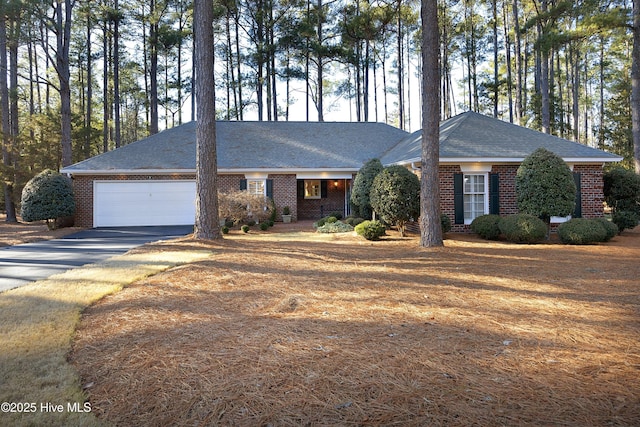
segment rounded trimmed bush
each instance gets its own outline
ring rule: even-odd
[[[488,240],[497,240],[501,233],[499,226],[499,224],[501,217],[495,214],[487,214],[475,218],[470,225],[471,230],[477,234],[482,238]]]
[[[590,219],[580,218],[574,218],[561,224],[558,228],[558,235],[562,243],[577,245],[583,245],[606,241],[607,231],[599,221]]]
[[[338,220],[339,219],[334,216],[330,216],[326,218],[326,223],[334,223],[338,221]]]
[[[247,225],[243,225],[241,228],[241,229],[244,233],[248,233],[250,229],[251,228]]]
[[[446,233],[452,230],[452,224],[451,220],[448,215],[447,215],[443,213],[441,215],[441,221],[442,233]]]
[[[508,241],[519,243],[535,243],[545,239],[547,231],[547,226],[541,219],[529,214],[517,214],[504,217],[501,218],[498,224],[500,231]]]
[[[229,227],[225,226],[223,226],[221,230],[223,234],[228,234],[230,230]]]
[[[604,241],[607,242],[617,235],[619,232],[618,226],[614,223],[613,222],[601,217],[602,218],[598,218],[594,219],[594,220],[599,222],[604,228],[606,232],[607,233]]]
[[[261,224],[260,222],[260,228],[263,232],[264,231],[268,230],[269,226],[270,225],[266,222],[262,222]]]
[[[21,202],[21,212],[22,220],[29,222],[46,220],[49,229],[55,228],[55,220],[59,218],[71,216],[75,214],[75,202],[71,180],[57,172],[47,169],[33,177],[23,188]]]
[[[357,225],[355,228],[356,233],[361,236],[368,240],[379,240],[381,236],[386,235],[386,228],[384,224],[377,220],[371,221],[367,220]]]
[[[409,221],[418,217],[420,213],[420,182],[418,177],[405,167],[398,165],[393,165],[386,168],[376,176],[371,187],[370,201],[373,209],[379,216],[384,221],[397,226],[401,237],[404,237],[405,228],[405,224]]]
[[[515,179],[518,208],[520,212],[547,219],[547,224],[551,216],[568,216],[575,210],[576,187],[572,172],[562,158],[554,153],[543,148],[539,148],[524,159],[517,171]]]
[[[623,210],[619,211],[615,211],[612,216],[612,221],[618,228],[620,234],[625,229],[631,229],[635,228],[638,224],[639,220],[639,216],[635,212],[627,210]]]

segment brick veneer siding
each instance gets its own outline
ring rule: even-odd
[[[276,205],[276,209],[277,213],[276,217],[276,221],[282,221],[282,209],[286,206],[290,206],[290,213],[292,216],[292,221],[297,221],[299,218],[299,208],[297,204],[297,182],[296,175],[290,174],[270,174],[268,178],[273,180],[273,198]]]
[[[293,220],[302,219],[316,219],[335,211],[344,211],[345,186],[349,186],[349,180],[338,180],[338,187],[333,186],[334,180],[328,180],[327,190],[327,198],[314,200],[297,197],[297,177],[292,174],[271,174],[267,177],[273,180],[273,194],[278,213],[276,219],[281,222],[282,207],[286,206],[290,207]],[[195,180],[195,175],[124,175],[74,176],[73,183],[76,205],[75,225],[81,227],[93,227],[93,181],[122,180]],[[603,173],[601,164],[592,165],[575,165],[573,171],[581,174],[582,214],[584,218],[602,217],[604,213],[603,200]],[[500,216],[518,213],[515,189],[515,177],[518,165],[493,165],[492,172],[500,175]],[[441,211],[449,216],[452,221],[455,217],[454,204],[454,174],[462,172],[458,165],[440,165],[439,170],[441,201]],[[224,174],[218,176],[218,184],[220,191],[230,191],[239,189],[241,180],[246,178],[243,174]],[[468,232],[470,227],[460,224],[453,224],[452,232]]]
[[[602,165],[575,165],[572,172],[581,174],[582,216],[584,218],[596,218],[604,216],[603,174]]]
[[[573,172],[581,174],[581,202],[582,218],[595,218],[604,216],[603,197],[603,173],[601,164],[593,165],[574,165]],[[501,216],[518,213],[515,180],[518,165],[493,165],[491,172],[499,174],[500,195],[499,200],[499,212]],[[441,199],[441,211],[449,216],[453,223],[455,217],[454,202],[454,174],[462,172],[458,165],[440,165],[439,172]],[[469,226],[461,224],[453,224],[452,232],[469,232]]]

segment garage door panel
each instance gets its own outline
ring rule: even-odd
[[[107,182],[96,182],[94,186],[94,227],[114,226],[175,225],[190,225],[194,223],[195,213],[195,181],[109,181]]]

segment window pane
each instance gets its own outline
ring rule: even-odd
[[[321,198],[321,189],[320,180],[305,180],[304,182],[305,194],[305,198],[312,199],[317,199]]]
[[[265,193],[265,181],[259,180],[249,180],[247,183],[247,190],[250,194],[259,195],[264,195]]]

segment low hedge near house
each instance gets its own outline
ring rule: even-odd
[[[558,235],[561,241],[566,244],[583,245],[609,241],[612,238],[617,234],[618,230],[617,226],[603,218],[594,219],[574,218],[562,224],[558,228]]]
[[[604,241],[608,233],[600,222],[594,220],[582,218],[574,218],[562,224],[558,227],[558,235],[562,243],[577,245],[582,245],[595,243]]]
[[[519,243],[534,243],[544,240],[547,234],[547,225],[540,218],[527,214],[515,214],[501,218],[498,224],[500,231],[508,241]]]
[[[497,240],[501,233],[499,226],[499,224],[501,217],[495,214],[487,214],[475,218],[470,225],[471,230],[477,234],[482,238],[488,240]]]

